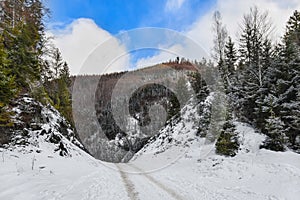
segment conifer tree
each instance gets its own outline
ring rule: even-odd
[[[256,101],[258,98],[262,99],[264,98],[263,93],[259,93],[256,91],[261,91],[266,77],[266,72],[269,67],[264,65],[264,61],[267,61],[268,57],[263,54],[264,50],[264,43],[269,45],[269,36],[272,30],[272,23],[271,23],[267,13],[261,13],[256,6],[250,9],[250,13],[244,15],[243,22],[242,30],[240,41],[240,47],[239,52],[240,54],[239,73],[241,73],[238,84],[236,84],[237,88],[238,86],[237,91],[239,91],[239,99],[240,109],[241,114],[246,120],[248,122],[255,124],[255,119],[261,117],[254,111],[257,107]]]
[[[285,138],[283,133],[284,131],[284,124],[280,119],[280,118],[275,116],[275,114],[271,108],[270,112],[270,116],[267,120],[266,118],[266,127],[265,127],[267,138],[261,146],[261,148],[264,148],[269,149],[275,151],[284,151],[285,149],[284,145],[285,141],[284,140]]]
[[[15,81],[13,76],[9,75],[9,72],[10,70],[8,66],[9,66],[9,61],[7,57],[7,53],[6,50],[3,45],[3,39],[0,35],[0,89],[1,87],[0,94],[0,109],[9,103],[10,99],[13,98],[16,92],[16,87],[14,81]]]
[[[3,34],[5,39],[4,44],[7,50],[8,54],[8,58],[11,62],[8,64],[11,69],[10,74],[15,77],[16,84],[20,87],[24,89],[28,89],[28,86],[33,82],[39,80],[40,76],[41,63],[42,47],[41,45],[44,39],[44,30],[43,17],[45,14],[45,10],[40,0],[33,0],[31,1],[22,0],[18,1],[5,1],[3,9],[7,17],[2,25],[3,27]]]
[[[299,56],[300,44],[300,12],[296,10],[293,14],[289,19],[286,26],[286,32],[283,39],[284,45],[284,56],[286,61],[289,62],[293,61],[295,59],[299,59],[300,55]]]
[[[201,100],[200,101],[200,102],[204,100],[207,96],[209,94],[209,90],[206,82],[203,78],[199,72],[194,72],[189,74],[190,78],[190,82],[193,90],[196,95],[197,99]]]
[[[225,45],[225,47],[224,54],[225,52],[224,59],[224,73],[223,71],[224,77],[224,81],[225,91],[233,101],[234,97],[233,99],[234,94],[235,84],[237,84],[237,76],[235,68],[236,68],[237,54],[234,44],[230,36],[229,35],[228,40]]]
[[[235,126],[233,123],[232,115],[232,111],[231,110],[228,110],[227,114],[226,112],[226,120],[223,126],[220,134],[218,140],[217,138],[216,147],[216,153],[221,155],[230,156],[235,156],[239,147],[238,137],[236,132]]]
[[[297,112],[300,108],[298,103],[299,99],[298,95],[299,91],[300,79],[300,45],[299,41],[300,35],[300,15],[298,11],[295,11],[292,16],[288,20],[286,28],[286,32],[283,38],[283,41],[279,48],[280,48],[279,57],[276,63],[274,77],[276,77],[276,92],[278,95],[278,111],[274,113],[280,117],[284,124],[284,133],[288,138],[288,146],[294,150],[299,151],[299,127],[296,125],[298,116]]]

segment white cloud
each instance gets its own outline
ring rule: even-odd
[[[239,25],[242,21],[242,18],[244,14],[249,12],[250,7],[256,5],[261,12],[267,11],[269,14],[275,27],[273,39],[277,40],[283,35],[285,26],[288,19],[290,15],[292,15],[293,11],[300,8],[300,2],[296,0],[285,1],[275,0],[245,0],[241,1],[231,0],[218,0],[215,6],[208,12],[203,16],[198,19],[191,27],[187,34],[203,46],[209,52],[213,46],[212,42],[213,38],[212,29],[211,30],[213,12],[217,10],[221,13],[223,21],[229,33],[232,37],[236,39],[237,33],[239,29]]]
[[[166,49],[162,47],[158,48],[162,51],[157,55],[156,55],[149,57],[139,59],[136,63],[136,67],[139,68],[150,66],[170,60],[174,60],[177,56],[181,58],[187,58],[191,60],[199,60],[207,56],[205,51],[204,53],[203,48],[193,41],[188,38],[181,37],[183,38],[179,38],[183,40],[178,42],[181,44],[177,44],[170,47]]]
[[[68,63],[70,67],[71,74],[89,74],[104,73],[124,70],[125,68],[129,66],[129,60],[128,56],[124,56],[118,59],[107,68],[105,67],[113,60],[123,54],[126,54],[126,48],[122,45],[112,36],[106,31],[97,26],[95,22],[90,19],[81,18],[75,20],[64,29],[62,30],[50,31],[49,35],[54,35],[54,45],[59,48],[61,52],[63,57]],[[81,68],[88,56],[90,56],[86,63],[90,66]]]
[[[167,0],[165,7],[165,10],[168,11],[175,11],[181,8],[182,4],[186,1],[184,0]]]
[[[233,0],[218,0],[215,5],[211,10],[207,11],[205,15],[201,16],[194,24],[192,24],[188,30],[183,33],[195,41],[201,46],[202,46],[208,56],[211,54],[211,50],[213,45],[212,20],[213,12],[217,10],[220,11],[223,19],[223,23],[225,24],[230,36],[237,42],[237,33],[244,14],[249,12],[250,7],[257,6],[261,12],[268,11],[269,15],[271,18],[275,27],[276,28],[274,32],[273,39],[278,41],[284,32],[286,23],[290,15],[292,15],[293,11],[300,8],[300,1],[296,0],[283,1],[279,0],[245,0],[241,1]],[[147,63],[152,63],[156,61],[162,62],[170,59],[169,55],[163,52],[158,55],[151,57],[142,59],[137,62],[138,66],[143,66]],[[177,46],[178,52],[182,52],[185,57],[190,58],[194,58],[195,54],[194,47],[188,45],[187,44],[185,48]],[[168,50],[172,50],[173,46]]]

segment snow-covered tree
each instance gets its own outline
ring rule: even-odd
[[[250,12],[244,16],[242,26],[240,39],[239,60],[238,72],[240,73],[238,82],[236,85],[236,90],[239,94],[239,102],[241,115],[245,118],[247,122],[254,122],[257,117],[258,117],[255,113],[256,104],[256,100],[259,98],[263,99],[264,98],[262,93],[258,93],[263,86],[266,76],[266,72],[269,66],[265,65],[269,60],[270,42],[269,38],[272,30],[272,23],[271,23],[267,13],[261,13],[256,6],[250,9]]]
[[[221,155],[230,156],[235,156],[239,147],[238,137],[236,132],[235,126],[233,123],[232,116],[232,112],[229,110],[226,115],[226,120],[223,126],[219,137],[216,143],[216,153]]]
[[[225,49],[224,51],[225,55],[224,55],[226,70],[226,80],[228,85],[231,85],[231,82],[230,84],[233,74],[234,76],[235,71],[235,67],[237,59],[237,53],[235,48],[234,43],[229,35],[228,40],[225,45]]]
[[[266,139],[261,146],[261,148],[264,148],[269,149],[275,151],[284,151],[285,149],[284,142],[285,144],[284,129],[284,124],[280,118],[275,116],[274,112],[271,109],[271,116],[267,119],[266,120],[266,126],[265,128],[267,137]]]

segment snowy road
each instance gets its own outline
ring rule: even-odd
[[[124,182],[127,189],[128,195],[129,196],[131,200],[142,199],[168,199],[183,200],[185,199],[174,190],[159,181],[151,176],[152,175],[148,174],[143,170],[132,164],[117,164],[117,166],[120,172]],[[136,171],[138,171],[138,173],[128,173],[125,171],[130,170],[130,168]],[[139,190],[136,189],[138,188]],[[149,191],[147,192],[144,191]]]
[[[116,166],[118,169],[121,175],[122,179],[123,182],[127,192],[128,196],[130,199],[131,200],[136,200],[140,199],[138,197],[138,191],[137,193],[134,185],[127,175],[117,163]]]
[[[116,164],[102,163],[91,158],[79,157],[67,158],[55,158],[43,157],[41,153],[36,156],[36,167],[32,171],[30,163],[32,155],[28,154],[16,157],[15,153],[7,152],[4,156],[4,161],[0,162],[0,199],[7,200],[118,200],[151,200],[155,199],[170,200],[191,200],[202,199],[206,200],[227,199],[263,200],[267,199],[278,200],[297,200],[300,194],[300,157],[293,153],[276,153],[264,151],[253,158],[246,154],[235,159],[226,159],[214,156],[199,161],[188,158],[183,158],[173,165],[163,169],[148,174],[145,166],[149,166],[149,161],[124,164]]]

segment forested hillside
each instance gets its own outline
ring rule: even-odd
[[[46,105],[51,104],[57,109],[67,118],[69,122],[72,122],[71,111],[71,96],[69,91],[70,81],[68,64],[64,62],[58,49],[53,46],[50,38],[45,37],[45,19],[49,16],[49,11],[40,0],[20,0],[16,1],[6,0],[0,2],[1,6],[0,13],[0,75],[1,79],[0,84],[0,126],[4,129],[9,129],[14,127],[14,122],[11,120],[14,113],[8,112],[9,108],[13,100],[23,94],[27,94]],[[0,143],[4,143],[0,134]]]
[[[249,12],[245,14],[242,20],[238,41],[235,43],[227,33],[225,25],[222,22],[220,13],[216,12],[214,16],[214,23],[213,23],[215,34],[214,45],[214,56],[225,87],[230,104],[230,108],[238,119],[252,125],[268,137],[260,147],[276,151],[282,151],[290,149],[300,153],[300,87],[300,14],[296,9],[287,22],[285,33],[279,42],[272,38],[272,32],[275,28],[267,13],[261,11],[256,7],[252,7]],[[232,125],[226,122],[224,125],[224,130],[218,141],[220,146],[216,149],[221,153],[225,153],[222,148],[228,146],[231,140],[235,136],[232,132]]]
[[[116,73],[101,75],[91,75],[73,77],[71,86],[73,95],[73,114],[77,130],[83,142],[94,156],[99,159],[107,161],[117,162],[121,160],[127,161],[146,144],[150,137],[158,133],[159,129],[164,126],[166,121],[178,116],[180,110],[194,94],[189,92],[192,90],[199,94],[202,88],[206,85],[204,78],[200,75],[199,71],[205,72],[205,65],[199,62],[193,63],[183,59],[182,61],[176,60],[137,70],[126,72]],[[165,120],[162,114],[157,112],[151,116],[151,107],[161,105],[166,112]],[[190,89],[187,82],[193,83]]]

